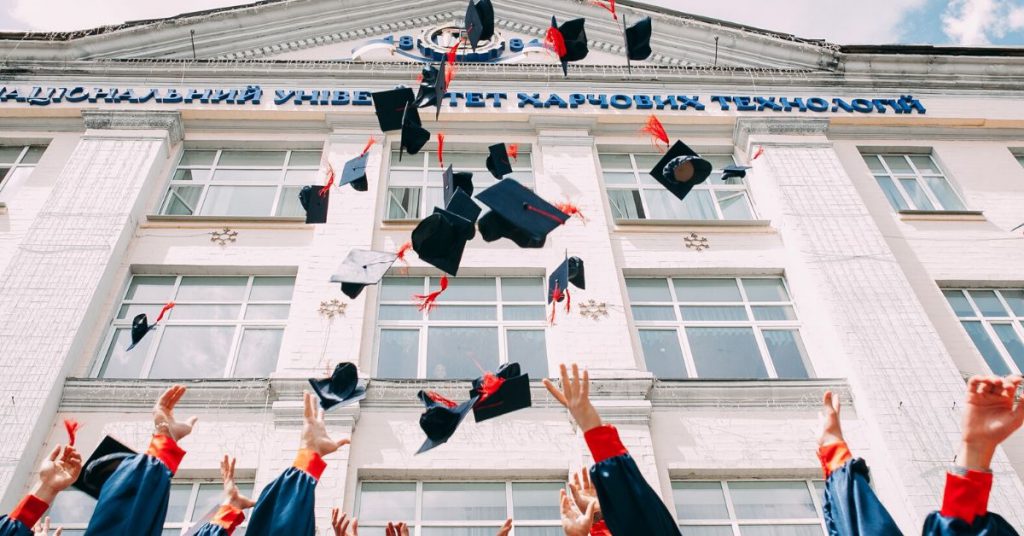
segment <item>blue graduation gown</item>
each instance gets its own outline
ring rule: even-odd
[[[326,465],[318,454],[303,450],[299,452],[294,466],[286,470],[262,491],[253,510],[245,536],[313,536],[315,532],[314,506],[315,502],[315,489],[318,479]]]
[[[21,522],[8,516],[0,516],[0,536],[32,536],[32,530]]]
[[[590,469],[590,477],[596,489],[603,516],[609,530],[616,536],[640,535],[659,536],[680,534],[676,521],[665,506],[660,497],[648,484],[634,461],[623,446],[615,428],[608,424],[588,431],[585,436],[596,464]]]
[[[1017,536],[1018,532],[1003,518],[997,514],[990,512],[983,516],[976,517],[973,523],[969,524],[960,518],[943,516],[940,512],[933,512],[926,519],[923,530],[923,535],[928,536]]]
[[[869,472],[865,461],[859,458],[850,460],[829,475],[826,480],[824,495],[823,511],[828,533],[832,536],[852,536],[897,535],[902,534],[889,513],[881,503],[869,484]]]
[[[0,536],[32,536],[32,532],[31,527],[35,525],[49,507],[47,503],[31,494],[25,496],[19,504],[14,509],[9,516],[0,516]]]
[[[146,454],[137,454],[124,460],[102,487],[94,512],[86,530],[85,536],[161,536],[167,512],[171,479],[185,453],[168,436],[154,436],[150,447]]]
[[[210,520],[206,521],[193,536],[231,536],[236,528],[243,522],[245,517],[242,511],[230,505],[221,505]]]
[[[942,510],[930,514],[924,523],[923,532],[924,536],[1017,536],[1017,531],[1003,518],[997,514],[988,511],[988,502],[993,480],[992,473],[967,470],[966,474],[947,474]]]

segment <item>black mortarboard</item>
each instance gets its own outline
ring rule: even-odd
[[[431,138],[431,133],[422,127],[418,113],[415,107],[411,103],[406,106],[406,114],[401,132],[401,148],[411,155],[416,155]]]
[[[336,271],[331,277],[330,282],[341,283],[342,292],[354,300],[362,291],[365,286],[377,284],[397,259],[397,254],[393,253],[369,250],[353,249],[348,254]]]
[[[647,59],[652,53],[650,43],[652,32],[652,21],[650,17],[646,17],[625,29],[625,37],[627,52],[627,59],[632,60],[639,61]],[[623,15],[624,19],[625,26],[625,15]]]
[[[471,396],[479,396],[479,400],[474,406],[473,410],[476,423],[532,406],[529,375],[520,373],[520,367],[518,363],[506,363],[493,376],[498,379],[486,380],[486,376],[478,378],[473,381],[473,388],[470,393]],[[489,394],[485,396],[488,390],[494,390]]]
[[[131,338],[132,342],[126,351],[131,351],[148,333],[156,328],[158,323],[163,319],[164,314],[174,306],[174,302],[169,302],[163,307],[158,316],[156,321],[151,326],[148,322],[148,316],[144,313],[136,315],[133,319],[131,330]]]
[[[481,0],[477,2],[470,0],[464,20],[464,27],[467,33],[470,46],[475,50],[481,41],[485,41],[491,39],[494,33],[494,12],[490,0]]]
[[[465,225],[460,219],[458,222],[463,231],[463,236],[465,240],[472,240],[475,236],[475,225],[483,209],[464,191],[459,187],[446,204],[445,211],[468,221],[470,224],[467,229]]]
[[[310,185],[302,188],[298,194],[300,202],[306,212],[305,224],[319,224],[326,223],[328,210],[330,190],[318,185]]]
[[[581,289],[585,289],[585,278],[584,263],[581,258],[573,256],[568,258],[568,276],[570,283]]]
[[[583,269],[583,261],[578,257],[568,257],[549,275],[547,301],[549,304],[553,301],[562,302],[565,298],[569,283],[581,289],[585,289],[585,281]]]
[[[448,406],[451,402],[432,392],[419,391],[418,396],[427,408],[420,418],[420,427],[426,433],[427,438],[416,454],[420,454],[430,450],[448,441],[479,399],[475,396],[468,400],[453,407]]]
[[[359,380],[356,366],[348,362],[337,363],[332,375],[328,378],[316,379],[312,377],[308,380],[314,391],[320,400],[320,406],[326,411],[336,407],[340,407],[352,404],[366,397],[366,383]]]
[[[447,210],[435,207],[434,213],[420,221],[412,233],[411,240],[413,249],[423,261],[453,276],[457,274],[465,248],[467,240],[471,239],[475,232],[472,221]]]
[[[507,147],[503,142],[489,147],[489,155],[486,160],[486,167],[495,178],[499,180],[512,173],[511,161],[507,151]]]
[[[74,487],[96,499],[99,497],[102,487],[124,460],[138,453],[107,435],[100,443],[84,464],[78,479],[73,483]]]
[[[564,75],[567,75],[567,64],[570,62],[579,61],[585,59],[589,52],[585,30],[585,19],[581,18],[569,20],[559,26],[556,19],[553,15],[550,24],[557,29],[561,35],[565,45],[566,51],[565,55],[560,57]]]
[[[421,108],[433,105],[436,109],[435,118],[439,117],[442,102],[447,92],[446,63],[442,60],[437,67],[431,66],[422,71],[423,79],[418,89],[415,102],[416,106]]]
[[[373,93],[372,98],[381,130],[385,132],[402,129],[404,123],[403,119],[406,115],[406,105],[414,102],[415,97],[411,88],[405,87],[400,87],[396,89]],[[418,114],[415,110],[415,106],[412,106],[416,124],[420,123]]]
[[[484,240],[490,242],[504,237],[514,240],[520,247],[529,248],[542,247],[548,234],[568,220],[569,216],[564,213],[513,179],[502,180],[480,193],[477,198],[493,210],[481,218],[479,227]]]
[[[346,162],[342,171],[342,175],[338,185],[339,187],[350,183],[356,191],[364,192],[368,190],[368,183],[366,175],[366,169],[369,157],[369,153],[365,153]]]
[[[473,172],[454,172],[453,168],[450,164],[443,174],[444,202],[446,206],[449,203],[457,188],[463,190],[467,195],[471,196],[474,191],[472,180],[473,176]]]
[[[681,141],[677,141],[649,173],[680,200],[684,199],[694,186],[704,182],[712,171],[712,165]],[[675,178],[674,173],[681,166],[684,176],[690,176],[689,180],[681,182]]]
[[[751,169],[751,166],[737,165],[729,165],[724,168],[721,178],[724,181],[734,177],[739,178],[745,178],[747,170]]]

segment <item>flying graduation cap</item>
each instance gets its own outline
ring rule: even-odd
[[[487,373],[473,381],[473,385],[470,396],[479,398],[473,408],[474,417],[476,422],[481,422],[521,409],[527,408],[532,405],[529,375],[520,373],[520,367],[518,363],[507,363],[499,368],[496,373]]]
[[[422,71],[422,80],[418,89],[415,101],[417,107],[422,108],[427,107],[432,105],[436,107],[435,120],[439,117],[442,103],[447,93],[446,62],[442,60],[437,67],[430,65]]]
[[[556,18],[552,15],[551,26],[547,31],[545,38],[545,43],[560,59],[564,76],[567,76],[567,63],[584,60],[589,52],[585,30],[585,19],[581,18],[570,20],[558,26]]]
[[[364,192],[368,190],[368,183],[366,173],[370,149],[377,140],[371,136],[362,152],[356,157],[346,162],[343,169],[341,178],[338,182],[339,187],[350,183],[355,191]]]
[[[485,241],[492,242],[502,238],[509,238],[522,248],[543,248],[547,235],[568,220],[569,216],[513,179],[509,178],[500,181],[477,195],[476,198],[493,210],[480,218],[479,227],[481,234]]]
[[[337,364],[329,378],[309,378],[309,382],[320,401],[320,406],[326,411],[336,407],[343,407],[359,401],[366,397],[366,382],[359,380],[356,366],[348,361]]]
[[[565,308],[567,314],[570,310],[571,306],[570,284],[580,289],[585,289],[585,276],[583,260],[578,257],[569,257],[566,253],[566,258],[550,275],[548,280],[547,303],[552,305],[550,322],[554,323],[558,303],[565,301]]]
[[[701,157],[683,142],[677,140],[674,144],[650,172],[655,179],[680,200],[684,199],[694,186],[704,182],[712,172],[712,164]]]
[[[168,302],[160,311],[156,320],[151,326],[148,322],[148,316],[144,313],[138,314],[133,320],[131,330],[131,344],[125,351],[131,351],[148,333],[156,328],[158,323],[162,320],[166,312],[175,306],[175,302]]]
[[[444,201],[446,206],[450,203],[457,190],[462,190],[466,195],[470,196],[474,193],[474,188],[472,180],[473,176],[473,172],[454,172],[453,166],[449,165],[443,173],[443,183]]]
[[[725,181],[731,178],[745,178],[747,170],[752,169],[752,166],[738,165],[733,164],[725,167],[722,173],[721,180]]]
[[[482,209],[462,190],[457,188],[444,209],[435,206],[434,213],[422,220],[412,232],[412,247],[423,261],[453,276],[457,273],[467,242],[475,237],[475,226]]]
[[[489,154],[485,163],[488,170],[495,178],[500,180],[512,173],[511,159],[517,159],[518,153],[518,144],[511,144],[507,146],[503,143],[499,143],[488,147]]]
[[[416,154],[430,140],[430,133],[422,127],[422,123],[415,102],[415,97],[411,88],[401,87],[392,90],[377,92],[372,94],[375,111],[381,130],[385,132],[396,130],[401,130],[401,148],[410,154]]]
[[[306,212],[305,224],[321,224],[326,223],[328,211],[330,191],[329,187],[324,187],[320,185],[309,185],[302,188],[298,194],[300,203]]]
[[[465,16],[464,25],[471,48],[475,51],[480,42],[489,40],[494,36],[494,11],[490,0],[478,0],[480,1],[469,0],[469,2]]]
[[[357,249],[352,249],[329,280],[334,283],[341,283],[341,291],[352,300],[358,297],[366,286],[377,284],[396,261],[399,256],[395,253]]]
[[[74,487],[92,497],[98,499],[103,486],[124,460],[137,454],[136,452],[110,436],[106,436],[85,462],[78,478],[73,484]]]
[[[653,53],[650,44],[652,33],[652,19],[649,17],[644,17],[631,26],[627,27],[627,23],[625,15],[623,15],[623,25],[627,56],[627,66],[631,69],[630,61],[640,61],[645,60]]]
[[[447,442],[480,398],[475,396],[464,402],[458,404],[432,391],[419,391],[418,396],[427,409],[420,417],[420,427],[426,433],[427,438],[415,454],[421,454]]]

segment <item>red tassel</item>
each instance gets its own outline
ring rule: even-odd
[[[560,225],[564,225],[565,222],[557,216],[547,211],[538,208],[531,205],[527,203],[524,203],[524,208],[532,212],[539,214],[552,220],[556,222]]]
[[[484,375],[480,386],[477,391],[480,395],[477,405],[482,403],[499,390],[506,380],[497,376],[490,372],[484,373]]]
[[[553,51],[559,58],[566,56],[567,50],[563,36],[556,26],[549,27],[545,36],[545,45],[548,49]]]
[[[365,155],[369,152],[371,148],[377,141],[373,136],[370,136],[366,145],[360,154],[360,156],[364,156]]]
[[[610,0],[607,3],[600,0],[591,0],[591,4],[592,4],[607,10],[612,14],[614,20],[618,20],[615,3],[615,0]]]
[[[74,446],[75,444],[77,431],[79,430],[80,426],[79,422],[72,418],[67,418],[63,420],[69,439],[69,446]]]
[[[450,68],[455,65],[457,59],[458,51],[461,46],[463,41],[461,39],[451,47],[449,49],[447,52],[447,63]]]
[[[551,314],[549,320],[549,324],[554,325],[555,323],[556,314],[558,305],[557,304],[563,297],[563,293],[556,282],[551,294],[552,302],[552,309]]]
[[[752,161],[757,159],[762,156],[765,152],[765,150],[763,146],[758,146],[755,153],[752,158]]]
[[[586,224],[588,220],[577,206],[570,202],[565,202],[563,203],[554,204],[558,210],[570,216],[578,216]]]
[[[424,78],[422,73],[420,73],[417,77],[417,84],[422,84]]]
[[[324,187],[318,192],[321,197],[326,197],[328,194],[335,181],[335,171],[329,160],[325,155],[322,162],[326,164],[326,173],[327,181]]]
[[[445,87],[448,88],[453,80],[456,73],[456,67],[453,65],[446,69],[445,76]]]
[[[509,144],[507,148],[507,152],[508,156],[514,160],[518,160],[518,155],[519,149],[518,144]]]
[[[407,241],[396,251],[397,261],[399,261],[404,265],[399,270],[400,274],[404,275],[408,273],[408,269],[409,263],[405,255],[412,249],[412,245],[411,241]]]
[[[171,309],[175,306],[175,302],[172,301],[167,303],[161,310],[154,324],[160,322],[163,318],[166,312]]]
[[[567,315],[570,312],[571,306],[571,294],[568,288],[567,288],[565,292],[566,302],[565,309]]]
[[[431,292],[426,295],[417,294],[413,296],[414,300],[418,301],[418,310],[421,311],[427,310],[428,314],[436,307],[436,301],[441,294],[447,289],[449,283],[446,275],[443,275],[440,281],[440,290]]]
[[[432,391],[428,391],[426,394],[428,398],[435,402],[442,404],[451,409],[456,407],[457,403],[443,396],[436,392]]]
[[[437,155],[439,164],[442,168],[444,167],[443,152],[444,148],[445,136],[443,132],[439,132],[437,135]]]
[[[641,132],[649,134],[655,139],[655,146],[657,146],[657,141],[664,143],[666,147],[669,145],[669,138],[667,132],[658,118],[652,114],[648,119],[643,128],[641,128]]]

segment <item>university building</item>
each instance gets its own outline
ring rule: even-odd
[[[495,0],[496,36],[475,51],[460,48],[455,76],[437,119],[432,108],[421,109],[425,129],[445,135],[444,161],[473,174],[477,192],[496,182],[483,166],[489,144],[517,143],[513,177],[551,202],[572,202],[583,212],[550,235],[544,248],[523,250],[510,241],[470,241],[457,276],[431,313],[419,312],[411,295],[437,289],[441,272],[411,254],[353,300],[328,279],[352,248],[397,252],[442,197],[436,137],[418,155],[399,154],[399,136],[380,132],[370,94],[404,84],[413,88],[426,61],[437,62],[458,37],[466,5],[460,1],[265,0],[254,4],[72,33],[0,33],[0,508],[9,509],[28,491],[41,456],[66,438],[63,419],[80,420],[79,449],[89,453],[106,434],[141,450],[152,433],[150,407],[161,391],[175,381],[189,386],[177,414],[200,418],[173,486],[165,534],[178,534],[220,500],[219,459],[236,455],[246,490],[256,493],[294,459],[301,423],[301,392],[338,362],[352,361],[369,382],[367,399],[327,414],[330,434],[353,443],[332,456],[316,493],[321,535],[334,505],[356,514],[364,534],[382,534],[387,520],[408,520],[419,535],[491,535],[507,516],[515,519],[514,536],[560,535],[556,494],[570,473],[590,462],[581,433],[539,382],[569,361],[588,368],[602,418],[618,427],[630,451],[688,536],[823,535],[820,466],[815,456],[818,406],[825,389],[841,393],[846,439],[871,465],[873,484],[903,530],[911,534],[940,502],[946,471],[957,454],[965,376],[1021,373],[1024,364],[1024,49],[837,45],[620,0],[617,20],[602,8],[568,0]],[[533,407],[479,424],[469,419],[446,445],[420,455],[420,388],[464,401],[472,379],[507,362],[518,362],[532,378]],[[651,115],[715,165],[716,173],[679,202],[647,173],[665,150],[639,131]],[[359,154],[371,136],[368,192],[334,188],[326,224],[307,225],[297,193]],[[1024,527],[1024,436],[1017,435],[996,455],[991,510]],[[590,54],[563,70],[541,43],[553,14],[561,21],[585,16]],[[586,261],[586,285],[552,313],[545,299],[547,276],[568,254]],[[82,533],[93,505],[87,495],[63,493],[49,513],[72,536]],[[647,16],[654,22],[653,55],[627,65],[621,24]],[[178,305],[129,353],[131,319],[142,311],[153,317],[168,300]],[[734,163],[752,166],[745,178],[721,179],[721,168]]]

